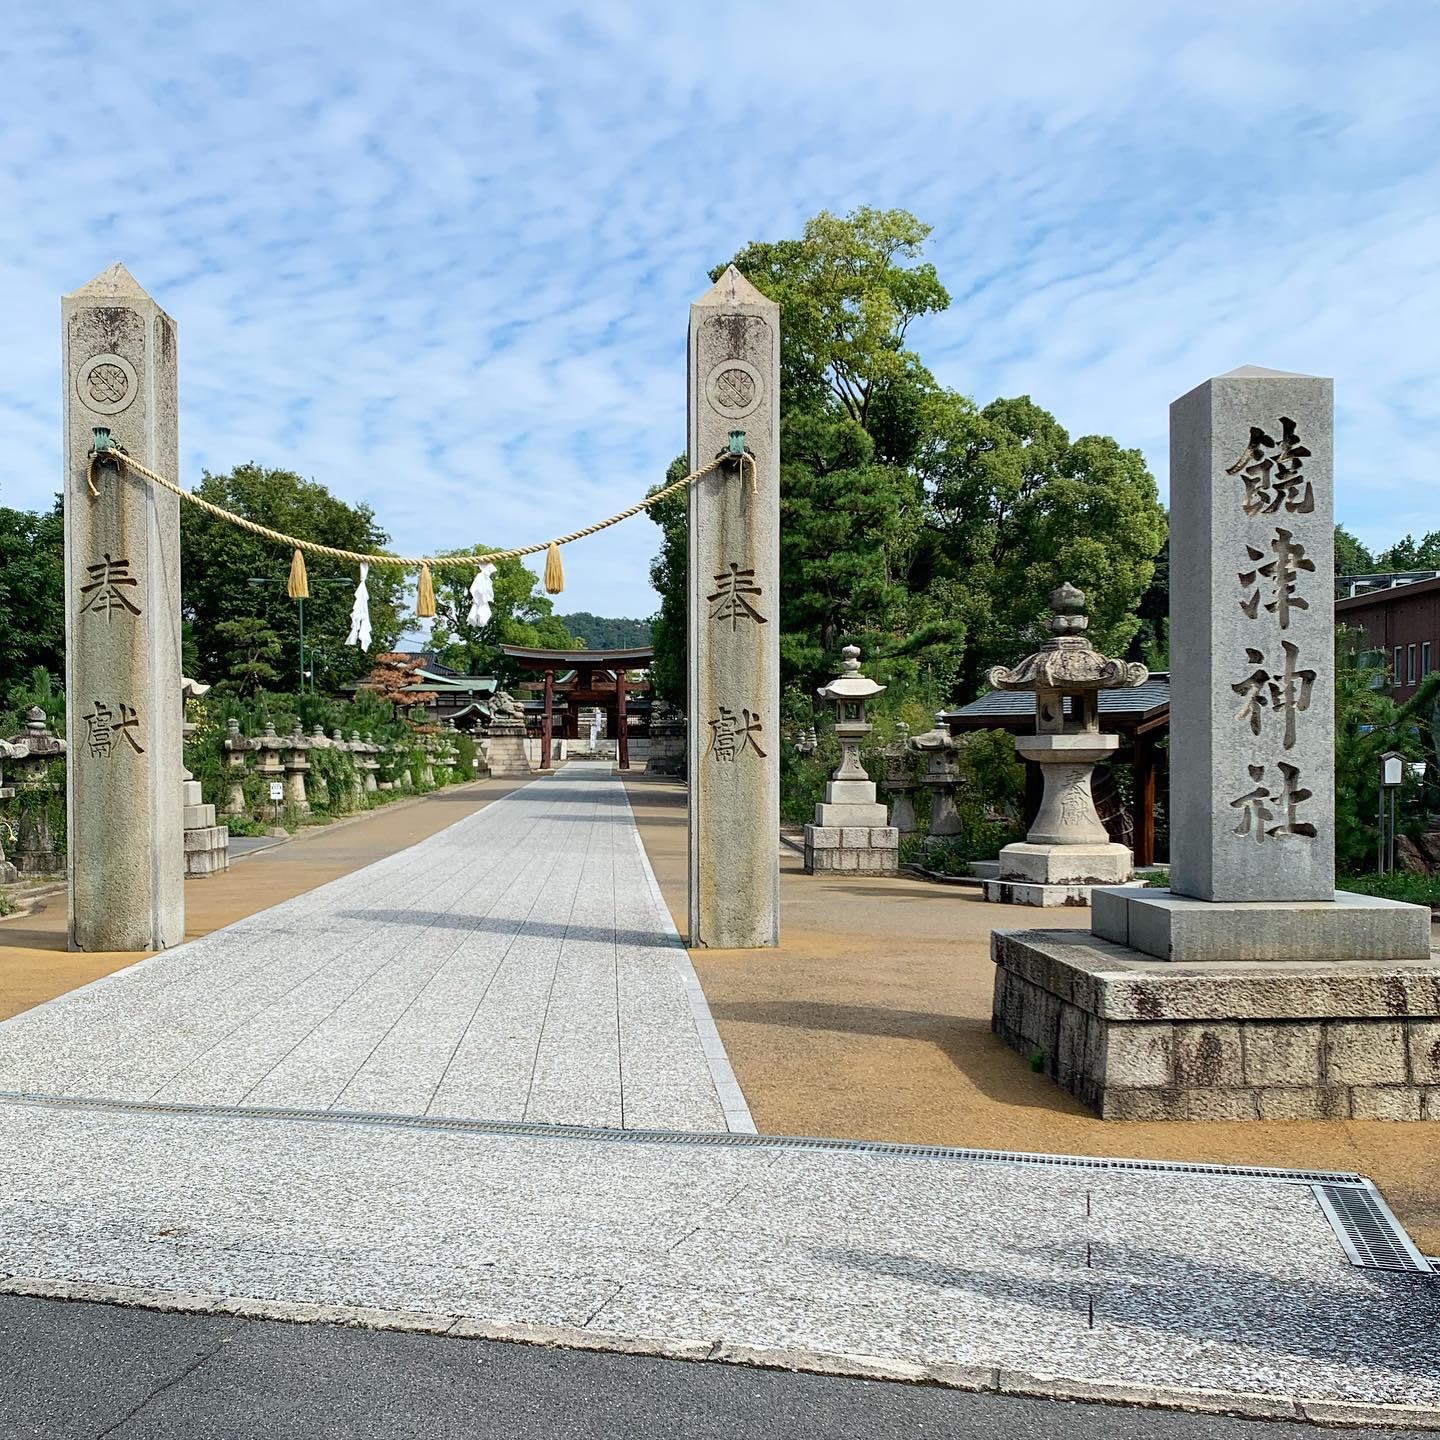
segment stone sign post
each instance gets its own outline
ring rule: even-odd
[[[731,266],[710,291],[691,307],[689,339],[689,462],[693,471],[730,449],[734,432],[743,432],[743,446],[755,464],[727,464],[694,484],[689,491],[689,659],[688,714],[689,853],[689,942],[693,947],[754,948],[778,944],[779,686],[778,540],[779,529],[779,309]]]
[[[1204,382],[1171,409],[1171,888],[1096,888],[1091,893],[1093,938],[1037,932],[995,933],[994,1030],[1107,1119],[1440,1119],[1440,967],[1431,956],[1429,909],[1334,889],[1333,546],[1330,380],[1246,367]]]
[[[1170,781],[1171,810],[1188,818],[1172,832],[1170,881],[1173,893],[1211,901],[1334,900],[1334,810],[1332,381],[1247,366],[1207,381],[1175,402],[1171,409],[1171,523],[1175,535],[1189,542],[1172,550],[1170,637],[1173,661]]]
[[[183,853],[179,507],[178,497],[111,463],[96,466],[93,494],[87,470],[96,427],[107,427],[116,446],[164,476],[179,475],[176,326],[119,263],[62,301],[64,369],[67,760],[70,945],[78,950],[159,950],[183,939]]]

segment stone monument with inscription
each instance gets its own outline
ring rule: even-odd
[[[1429,909],[1338,891],[1334,887],[1333,509],[1331,381],[1246,366],[1200,385],[1171,406],[1171,576],[1170,889],[1094,889],[1091,938],[1033,932],[996,933],[994,1030],[1108,1119],[1440,1118],[1440,964],[1431,953]]]
[[[65,458],[65,553],[68,833],[70,945],[78,950],[159,950],[183,939],[183,837],[180,590],[178,498],[115,462],[89,465],[97,434],[165,477],[179,476],[176,326],[119,263],[62,301]]]
[[[735,457],[690,486],[688,498],[689,570],[688,636],[689,942],[693,947],[754,948],[778,944],[779,715],[779,308],[731,266],[691,309],[689,337],[689,463],[697,471],[722,455]]]

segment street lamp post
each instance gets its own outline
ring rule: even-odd
[[[299,693],[304,695],[306,674],[305,657],[305,632],[304,617],[305,597],[296,597],[298,617],[299,649]],[[248,577],[247,583],[253,586],[278,585],[288,585],[288,580],[279,580],[267,577],[253,577]],[[319,585],[337,585],[344,586],[350,584],[347,580],[335,578],[313,578],[308,581],[311,587]],[[311,688],[313,693],[314,687],[312,678]]]

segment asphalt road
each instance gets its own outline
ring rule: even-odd
[[[757,1440],[900,1440],[905,1437],[963,1437],[967,1440],[1060,1440],[1306,1440],[1382,1440],[1396,1431],[1335,1429],[961,1393],[886,1383],[415,1335],[154,1312],[106,1305],[0,1297],[0,1436],[10,1440],[208,1440],[474,1440],[478,1437],[556,1440],[753,1437]]]

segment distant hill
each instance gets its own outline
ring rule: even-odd
[[[650,645],[651,637],[650,621],[625,618],[606,618],[587,612],[576,612],[558,616],[571,633],[583,639],[589,649],[631,648]]]

